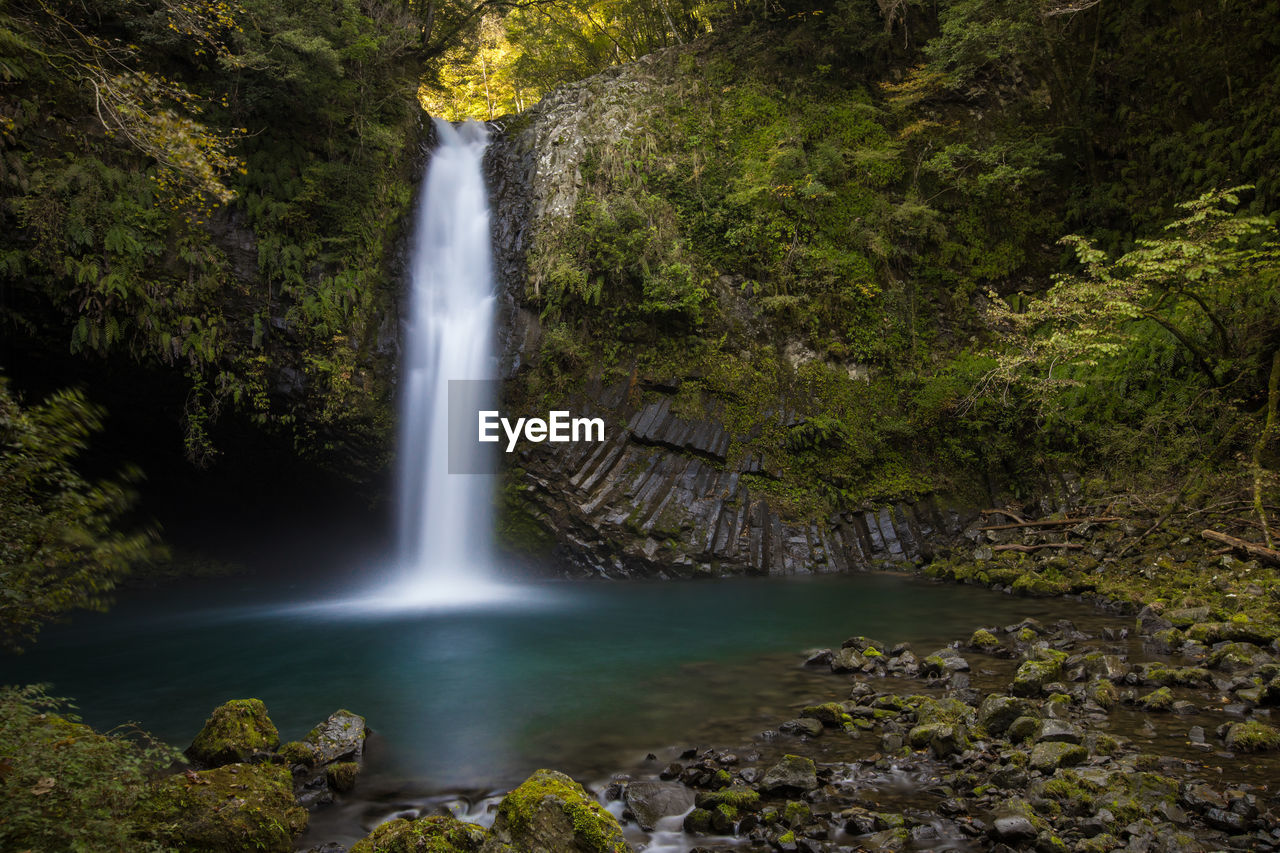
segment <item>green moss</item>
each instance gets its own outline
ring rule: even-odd
[[[1119,839],[1112,835],[1106,833],[1079,841],[1076,848],[1079,853],[1108,853],[1124,845]]]
[[[1145,711],[1167,711],[1171,710],[1175,700],[1169,688],[1162,687],[1139,698],[1138,703]]]
[[[1033,596],[1049,596],[1063,594],[1069,590],[1069,585],[1061,581],[1053,581],[1034,572],[1030,572],[1020,575],[1012,584],[1012,588],[1015,593]]]
[[[1101,790],[1101,787],[1080,777],[1069,770],[1062,770],[1044,784],[1044,795],[1070,805],[1074,808],[1092,810],[1094,795]]]
[[[1039,696],[1043,691],[1044,685],[1059,677],[1061,670],[1059,661],[1029,660],[1020,665],[1011,684],[1010,691],[1016,696]]]
[[[280,746],[278,753],[289,766],[300,764],[310,767],[315,765],[317,758],[317,752],[314,746],[304,741],[291,741]]]
[[[683,826],[686,832],[693,834],[705,834],[711,832],[713,823],[713,814],[711,810],[699,807],[692,810],[684,819]]]
[[[355,762],[338,762],[327,767],[325,771],[326,779],[333,790],[342,793],[350,792],[354,788],[357,777],[360,771],[360,765]]]
[[[1245,752],[1255,752],[1275,750],[1280,749],[1280,731],[1269,725],[1256,721],[1251,720],[1246,722],[1232,724],[1227,733],[1226,744],[1229,749]]]
[[[368,836],[351,847],[349,853],[474,853],[480,849],[485,840],[486,832],[477,825],[462,822],[450,816],[431,816],[414,820],[396,819],[380,825]]]
[[[307,813],[294,801],[292,776],[286,768],[276,765],[231,764],[197,773],[170,776],[156,784],[144,807],[147,837],[192,853],[223,853],[230,850],[292,851],[294,838],[307,826]]]
[[[739,810],[746,811],[753,811],[759,808],[761,798],[760,793],[753,789],[742,787],[730,787],[715,791],[697,793],[696,804],[699,808],[713,809],[721,805],[729,805]]]
[[[835,702],[830,702],[806,707],[801,712],[800,716],[819,720],[825,727],[839,727],[851,721],[851,717],[846,713],[843,706]]]
[[[1146,668],[1143,675],[1147,681],[1164,686],[1196,686],[1209,683],[1211,678],[1209,670],[1198,667],[1169,667],[1157,664]]]
[[[269,717],[265,706],[260,699],[230,700],[215,710],[186,752],[191,759],[207,766],[244,762],[256,753],[272,751],[279,745],[279,733]]]
[[[1001,644],[998,638],[989,631],[982,629],[978,629],[971,636],[968,642],[970,647],[986,651],[990,651],[999,647]]]
[[[1086,687],[1086,695],[1104,709],[1111,709],[1119,700],[1119,692],[1112,682],[1103,678],[1095,678]]]
[[[540,813],[544,808],[559,812],[569,819],[573,829],[572,848],[581,853],[630,853],[631,849],[623,838],[621,829],[616,820],[585,792],[581,785],[563,774],[548,770],[538,770],[503,799],[499,806],[495,833],[506,832],[518,848],[523,838],[536,838],[543,828],[540,824]]]

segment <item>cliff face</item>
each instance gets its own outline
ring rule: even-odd
[[[831,513],[798,512],[779,491],[769,457],[751,449],[747,428],[732,425],[720,401],[687,384],[701,373],[695,364],[659,375],[623,356],[621,380],[592,362],[575,367],[572,388],[557,407],[606,420],[606,442],[598,444],[527,445],[508,466],[524,510],[536,518],[559,541],[559,558],[584,571],[611,576],[703,576],[723,574],[793,574],[855,570],[873,564],[916,560],[953,540],[978,516],[971,503],[928,495],[914,500],[882,501]],[[533,109],[509,122],[492,145],[488,166],[494,201],[495,260],[500,283],[503,374],[511,397],[527,398],[531,373],[541,355],[543,334],[529,269],[529,254],[540,239],[571,222],[585,186],[584,163],[606,150],[629,150],[642,130],[638,119],[647,104],[680,96],[682,50],[672,49],[558,89]],[[724,275],[714,286],[719,316],[736,322],[735,334],[751,333],[766,340],[793,369],[818,358],[801,340],[786,339],[742,295],[732,278]],[[801,422],[794,399],[764,395],[747,403],[792,425]],[[748,348],[738,357],[745,363],[753,358]],[[691,412],[689,394],[700,400]]]

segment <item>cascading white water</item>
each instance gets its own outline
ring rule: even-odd
[[[493,478],[482,474],[450,474],[448,422],[450,380],[492,380],[497,378],[493,336],[495,302],[488,198],[481,165],[488,142],[487,127],[473,120],[458,127],[436,118],[439,145],[430,162],[421,199],[411,259],[411,308],[403,373],[398,470],[400,556],[406,572],[399,593],[411,600],[447,603],[486,597],[492,564]],[[477,470],[479,461],[454,459],[455,469]]]

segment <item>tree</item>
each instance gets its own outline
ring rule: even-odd
[[[1102,360],[1117,355],[1152,323],[1174,340],[1210,388],[1218,388],[1234,380],[1239,371],[1255,369],[1265,347],[1269,352],[1276,319],[1270,311],[1280,293],[1280,244],[1274,243],[1275,228],[1266,217],[1237,217],[1230,212],[1239,204],[1239,194],[1250,186],[1208,192],[1179,206],[1186,215],[1165,226],[1163,236],[1138,240],[1134,249],[1113,260],[1086,238],[1072,235],[1059,241],[1073,250],[1083,269],[1080,273],[1058,275],[1044,297],[1027,299],[1021,311],[992,294],[992,321],[1005,330],[1007,347],[989,379],[997,386],[1025,385],[1043,402],[1049,402],[1060,387],[1080,384],[1073,368],[1097,366]]]
[[[44,623],[76,608],[104,610],[113,587],[136,566],[163,554],[153,530],[123,532],[118,528],[134,501],[134,494],[120,482],[90,483],[73,466],[74,457],[86,447],[86,438],[101,427],[102,413],[78,391],[59,391],[40,405],[24,408],[9,391],[7,378],[0,376],[0,530],[5,531],[0,543],[0,645],[19,651],[24,643],[33,640]],[[137,478],[137,471],[125,471],[124,482]]]

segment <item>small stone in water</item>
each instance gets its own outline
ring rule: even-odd
[[[1015,843],[1031,840],[1036,837],[1037,833],[1030,820],[1022,815],[1000,817],[995,820],[993,830],[994,836],[1001,841]]]

